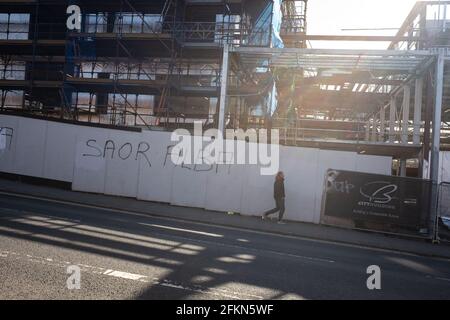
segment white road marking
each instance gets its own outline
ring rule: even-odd
[[[436,277],[437,280],[446,281],[446,282],[450,282],[450,279],[448,278],[446,278]]]
[[[223,238],[223,235],[216,234],[198,231],[194,230],[179,228],[172,227],[168,226],[152,224],[142,223],[137,223],[140,225],[148,226],[165,229],[175,231],[180,231],[195,234],[208,236],[210,237]]]
[[[450,279],[448,278],[446,278],[436,277],[436,279],[448,282],[450,282]]]
[[[65,261],[63,262],[57,261],[52,258],[47,258],[39,257],[28,254],[22,254],[4,250],[0,250],[0,258],[7,258],[14,255],[16,260],[25,260],[29,262],[42,264],[49,266],[65,268],[70,265],[76,265],[80,267],[82,272],[84,272],[95,275],[106,276],[144,283],[147,283],[176,289],[189,291],[202,294],[217,296],[223,298],[239,300],[244,299],[263,300],[264,297],[242,292],[235,292],[224,289],[203,287],[199,285],[191,286],[187,286],[167,279],[151,278],[145,275],[136,274],[110,269]]]
[[[437,280],[448,282],[450,282],[450,278],[437,277],[435,276],[427,275],[426,278]]]
[[[102,274],[114,277],[132,280],[141,280],[147,278],[147,276],[125,272],[112,270],[107,270]]]

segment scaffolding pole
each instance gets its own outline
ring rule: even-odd
[[[225,125],[225,114],[227,95],[227,90],[229,67],[229,47],[225,43],[223,51],[223,57],[221,75],[220,102],[218,116],[218,128],[219,132],[224,133]]]
[[[408,144],[409,136],[409,126],[410,108],[411,90],[409,85],[405,85],[403,89],[404,90],[403,105],[402,109],[403,113],[402,122],[402,144],[406,145]]]

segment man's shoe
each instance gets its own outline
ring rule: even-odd
[[[278,221],[277,223],[281,225],[285,225],[286,223],[282,221]]]

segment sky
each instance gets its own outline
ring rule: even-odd
[[[367,28],[399,28],[410,12],[417,0],[309,0],[308,5],[308,34],[317,35],[395,35],[397,30],[385,31],[342,31],[342,29]],[[390,43],[386,42],[347,42],[343,43],[327,42],[312,42],[312,48],[339,48],[362,49],[386,49]]]

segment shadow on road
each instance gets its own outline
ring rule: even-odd
[[[0,235],[117,259],[150,267],[158,267],[170,270],[158,283],[170,283],[172,287],[162,290],[159,284],[150,284],[136,299],[191,299],[204,297],[222,299],[285,299],[356,298],[390,298],[379,293],[369,292],[365,286],[367,275],[359,266],[347,266],[346,272],[339,272],[338,263],[275,251],[271,248],[258,248],[254,244],[261,235],[255,236],[242,232],[205,226],[117,212],[47,203],[43,201],[0,198]],[[390,262],[387,255],[377,256],[381,264]]]

